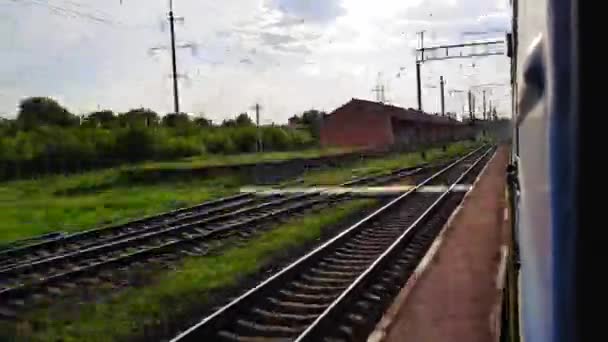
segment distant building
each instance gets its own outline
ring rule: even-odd
[[[301,122],[301,118],[295,116],[288,119],[288,124],[287,126],[292,129],[306,129],[306,125],[305,125]]]
[[[462,139],[468,136],[470,128],[459,121],[445,116],[427,114],[411,108],[407,109],[381,103],[358,99],[353,99],[325,117],[322,124],[320,138],[322,146],[366,147],[373,148],[382,148],[395,147],[409,149],[424,145],[431,145],[453,140]]]

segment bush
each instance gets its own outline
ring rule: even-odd
[[[222,153],[229,154],[237,152],[236,146],[229,135],[223,132],[216,133],[212,133],[206,136],[205,141],[205,145],[208,153],[213,153],[220,154]]]
[[[236,148],[238,152],[243,153],[255,152],[257,149],[257,127],[241,127],[239,128],[235,128],[230,131],[231,138],[234,143]]]
[[[317,142],[309,131],[294,130],[290,130],[289,133],[290,139],[292,142],[294,148],[299,148],[310,147],[316,144]]]
[[[202,127],[192,124],[179,127],[145,127],[141,125],[134,125],[129,128],[107,128],[90,125],[71,127],[49,126],[36,126],[26,131],[17,129],[12,130],[11,123],[3,122],[2,126],[6,134],[0,135],[0,179],[30,177],[50,173],[60,173],[75,172],[88,169],[115,166],[122,163],[146,160],[164,160],[195,156],[206,153],[221,154],[247,153],[256,151],[257,135],[257,128],[253,126],[221,127]],[[280,127],[262,127],[263,151],[280,151],[310,147],[315,143],[308,131],[293,130]]]
[[[201,142],[194,138],[190,137],[172,137],[167,140],[166,145],[164,143],[162,146],[162,150],[161,154],[163,158],[175,158],[188,157],[198,155],[205,153],[205,146]]]
[[[294,145],[292,140],[289,135],[286,131],[280,128],[271,127],[264,129],[262,137],[264,149],[267,150],[274,150],[283,151],[289,149]]]
[[[133,127],[122,130],[117,134],[115,149],[117,152],[117,156],[124,158],[129,161],[133,161],[149,159],[153,157],[156,151],[156,144],[155,137],[152,130],[138,127]]]

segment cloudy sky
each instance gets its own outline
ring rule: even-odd
[[[385,85],[387,101],[398,106],[416,107],[414,48],[418,45],[416,31],[425,30],[424,46],[503,37],[509,26],[509,0],[220,0],[174,0],[175,14],[185,19],[176,26],[178,45],[188,46],[178,51],[182,111],[205,114],[216,122],[247,110],[257,101],[262,105],[264,122],[282,122],[295,113],[312,108],[329,111],[352,98],[376,99],[372,89],[379,81]],[[164,113],[172,111],[171,62],[168,50],[169,33],[166,17],[168,0],[86,0],[0,0],[0,115],[13,117],[19,100],[27,96],[52,96],[77,113],[86,113],[99,107],[122,111],[142,105]],[[508,59],[503,56],[424,63],[422,69],[424,109],[431,112],[439,111],[439,75],[445,75],[446,90],[465,89],[474,84],[508,83]],[[508,87],[494,87],[487,94],[505,114],[509,114]],[[448,110],[461,112],[465,95],[454,93],[446,98]]]

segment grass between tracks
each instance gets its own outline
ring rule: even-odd
[[[0,183],[0,245],[5,242],[56,231],[74,232],[110,224],[118,224],[135,218],[190,205],[237,192],[240,187],[247,184],[247,180],[235,175],[227,175],[207,179],[169,180],[157,180],[145,182],[134,182],[123,174],[123,169],[112,169],[70,176],[50,176],[37,180]],[[357,163],[352,167],[310,172],[304,178],[305,184],[334,185],[363,175],[376,174],[398,168],[412,166],[424,162],[420,153],[408,153],[389,156],[387,158],[366,160]],[[473,146],[473,142],[462,142],[450,145],[446,152],[436,149],[426,150],[426,161],[431,161],[441,158],[446,158],[461,154]],[[277,153],[270,153],[264,156],[255,154],[247,157],[247,160],[266,160],[280,157],[285,158],[290,155],[277,156]],[[174,164],[167,164],[166,167],[186,167],[187,162]],[[310,151],[308,157],[316,156],[322,152]],[[245,162],[244,156],[230,162]],[[145,167],[161,167],[157,164],[145,164]]]
[[[261,234],[250,241],[244,246],[230,248],[219,255],[187,259],[179,269],[162,274],[156,282],[144,288],[127,290],[105,303],[84,305],[75,313],[59,312],[47,309],[32,313],[29,318],[17,324],[15,334],[16,340],[33,341],[104,341],[127,340],[137,337],[141,338],[146,329],[162,327],[164,323],[188,313],[204,304],[211,291],[235,285],[242,277],[253,274],[270,261],[275,256],[290,248],[318,238],[325,228],[336,224],[347,217],[373,204],[376,200],[354,200],[304,217],[291,219],[272,230]]]
[[[332,169],[311,173],[304,176],[304,183],[308,185],[335,185],[352,179],[358,177],[370,175],[377,175],[385,173],[395,169],[409,167],[443,159],[449,159],[464,154],[479,144],[471,141],[466,141],[448,145],[446,151],[440,148],[429,149],[424,151],[425,157],[419,152],[399,154],[387,158],[363,161],[358,163],[351,168],[342,168]]]

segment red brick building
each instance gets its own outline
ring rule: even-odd
[[[323,121],[320,137],[322,146],[352,146],[376,148],[397,147],[403,147],[407,148],[444,142],[464,138],[468,132],[468,126],[454,119],[437,115],[431,115],[412,109],[407,109],[372,101],[353,99],[330,113]]]

